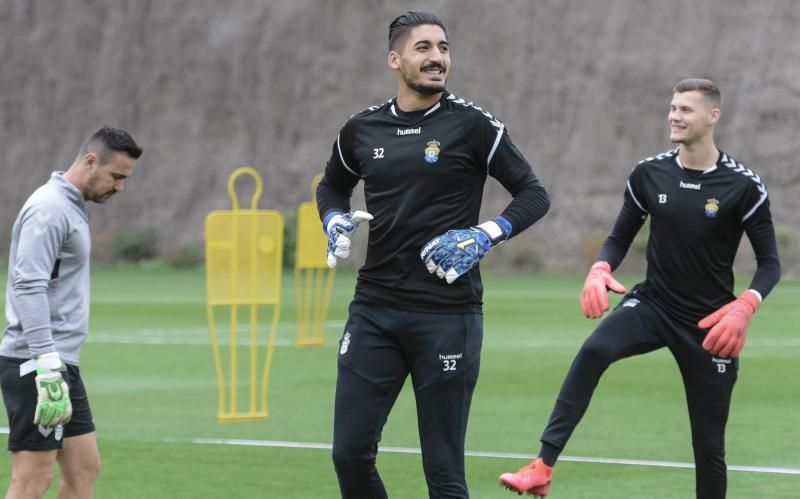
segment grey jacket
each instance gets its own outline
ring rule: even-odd
[[[47,183],[36,190],[24,204],[13,226],[9,260],[5,312],[7,324],[0,346],[0,355],[14,358],[27,359],[56,350],[65,363],[78,365],[80,351],[88,333],[90,291],[89,266],[91,243],[89,220],[85,201],[79,190],[63,177],[63,172],[54,172]]]

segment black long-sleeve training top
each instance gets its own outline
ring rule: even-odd
[[[444,92],[441,99],[429,109],[409,113],[401,111],[393,99],[352,116],[341,129],[317,192],[318,207],[321,218],[333,211],[349,212],[351,192],[359,181],[364,181],[366,210],[375,217],[369,224],[369,240],[365,264],[360,268],[354,300],[406,309],[445,313],[481,310],[482,284],[478,267],[474,268],[450,284],[428,273],[419,255],[426,242],[452,229],[463,229],[477,224],[486,176],[496,178],[514,197],[501,215],[511,223],[513,237],[545,215],[549,207],[548,195],[529,164],[513,143],[503,123],[483,109],[448,92]]]
[[[622,261],[630,245],[646,218],[650,215],[650,233],[646,251],[647,271],[641,290],[677,316],[697,321],[735,298],[733,264],[743,233],[747,234],[755,253],[757,268],[749,287],[766,297],[780,278],[780,265],[766,186],[758,175],[723,152],[719,154],[716,164],[704,171],[682,168],[677,148],[642,161],[633,170],[628,179],[622,208],[611,233],[599,252],[597,259],[607,261],[613,269]]]

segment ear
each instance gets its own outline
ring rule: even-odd
[[[397,51],[391,50],[387,57],[387,63],[389,67],[396,70],[399,69],[400,65],[399,63],[400,55]]]
[[[719,120],[721,116],[721,110],[718,108],[713,108],[710,113],[710,120],[711,124],[716,124]]]
[[[96,154],[92,152],[88,152],[88,153],[84,155],[83,160],[84,165],[88,167],[93,168],[99,165],[99,159]]]

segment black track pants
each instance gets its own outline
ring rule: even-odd
[[[696,470],[697,499],[722,499],[726,495],[725,432],[733,388],[737,377],[738,360],[716,358],[701,347],[705,332],[689,322],[679,320],[669,315],[651,301],[637,295],[635,289],[621,303],[597,328],[581,347],[564,381],[548,424],[540,440],[558,449],[563,449],[586,410],[601,376],[612,363],[624,358],[649,352],[667,346],[677,361],[683,380],[689,413]]]

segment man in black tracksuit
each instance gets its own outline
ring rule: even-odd
[[[542,217],[549,208],[548,196],[526,160],[512,142],[502,122],[478,106],[444,90],[450,63],[445,27],[435,15],[414,10],[397,18],[390,26],[388,64],[397,74],[399,86],[397,97],[352,116],[341,129],[317,192],[318,209],[329,238],[329,266],[349,254],[350,236],[360,221],[370,220],[368,248],[340,344],[335,408],[333,458],[343,497],[362,499],[388,497],[374,464],[382,428],[407,376],[411,374],[416,400],[424,469],[430,497],[468,498],[464,472],[464,441],[471,398],[477,380],[482,339],[482,286],[477,262],[491,247],[513,237]],[[514,197],[501,216],[477,226],[483,189],[487,176],[495,177]],[[350,210],[350,196],[358,181],[363,181],[367,212]]]
[[[542,445],[539,458],[516,473],[502,474],[499,481],[512,490],[542,497],[549,492],[552,467],[587,408],[601,375],[615,360],[668,347],[679,365],[687,399],[695,460],[697,498],[708,499],[726,497],[726,475],[724,434],[741,351],[750,318],[780,278],[780,268],[766,187],[758,175],[715,147],[714,127],[720,115],[720,91],[710,80],[688,79],[676,84],[669,117],[671,140],[679,147],[640,162],[629,175],[622,210],[586,279],[580,303],[587,318],[599,318],[608,307],[607,290],[626,292],[625,288],[610,275],[619,264],[646,218],[651,217],[646,279],[625,296],[618,307],[598,327],[580,349],[563,384],[549,422],[541,438]],[[743,233],[747,234],[755,253],[758,267],[749,287],[736,299],[732,266]]]

